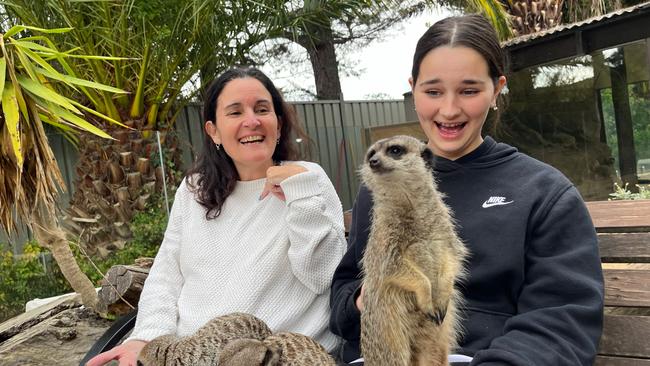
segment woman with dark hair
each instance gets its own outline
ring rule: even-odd
[[[337,338],[327,328],[329,316],[329,294],[332,275],[345,250],[342,206],[334,188],[322,168],[314,163],[299,161],[292,140],[301,133],[294,114],[273,84],[262,72],[254,68],[234,68],[223,73],[207,90],[204,111],[206,137],[203,152],[177,190],[165,237],[146,281],[138,306],[138,315],[133,333],[123,344],[90,360],[87,365],[96,366],[117,358],[120,365],[135,365],[138,354],[147,341],[165,334],[190,335],[212,318],[234,312],[250,313],[265,321],[273,331],[292,331],[311,336],[330,352],[337,344]]]
[[[494,30],[486,19],[478,15],[445,18],[428,29],[417,43],[410,82],[419,122],[428,139],[428,145],[435,154],[434,174],[446,203],[454,213],[458,232],[470,251],[467,279],[458,285],[465,299],[462,324],[464,331],[457,351],[471,365],[572,366],[593,364],[602,328],[603,315],[603,281],[595,230],[580,194],[568,179],[555,169],[487,136],[483,137],[483,128],[490,109],[498,110],[500,92],[506,84],[504,55]],[[348,250],[335,273],[332,288],[330,330],[347,340],[342,349],[342,360],[349,362],[359,358],[360,314],[363,310],[360,264],[367,241],[372,218],[372,192],[362,186],[354,203]]]

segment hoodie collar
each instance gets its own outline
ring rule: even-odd
[[[475,149],[469,153],[455,160],[450,160],[436,155],[434,162],[435,170],[443,172],[456,170],[460,168],[485,167],[495,165],[516,157],[517,149],[506,144],[498,143],[490,136],[486,136],[481,144]]]

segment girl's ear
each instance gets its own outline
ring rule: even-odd
[[[216,124],[211,121],[206,121],[204,125],[205,132],[209,135],[215,144],[221,144],[221,139],[220,134],[217,128],[216,129]]]
[[[409,77],[408,81],[410,86],[413,92],[414,87],[413,80],[413,78],[411,77]]]
[[[502,75],[497,80],[497,82],[495,86],[495,95],[498,96],[506,85],[507,81],[506,77]]]

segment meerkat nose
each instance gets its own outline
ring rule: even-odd
[[[368,161],[370,167],[372,168],[376,168],[380,166],[380,161],[377,157],[373,156]]]

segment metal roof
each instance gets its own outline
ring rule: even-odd
[[[519,37],[501,43],[507,53],[511,62],[511,71],[516,71],[527,67],[534,66],[559,60],[589,54],[599,50],[618,46],[628,43],[650,38],[650,0],[641,4],[571,24],[562,25],[540,32]]]
[[[534,40],[570,30],[575,29],[603,21],[603,20],[616,18],[626,14],[633,13],[642,9],[650,10],[650,1],[647,2],[626,8],[625,8],[599,16],[594,17],[581,21],[569,24],[562,24],[552,28],[542,31],[521,36],[511,39],[502,43],[502,47],[509,47]],[[646,26],[650,27],[650,23]]]

